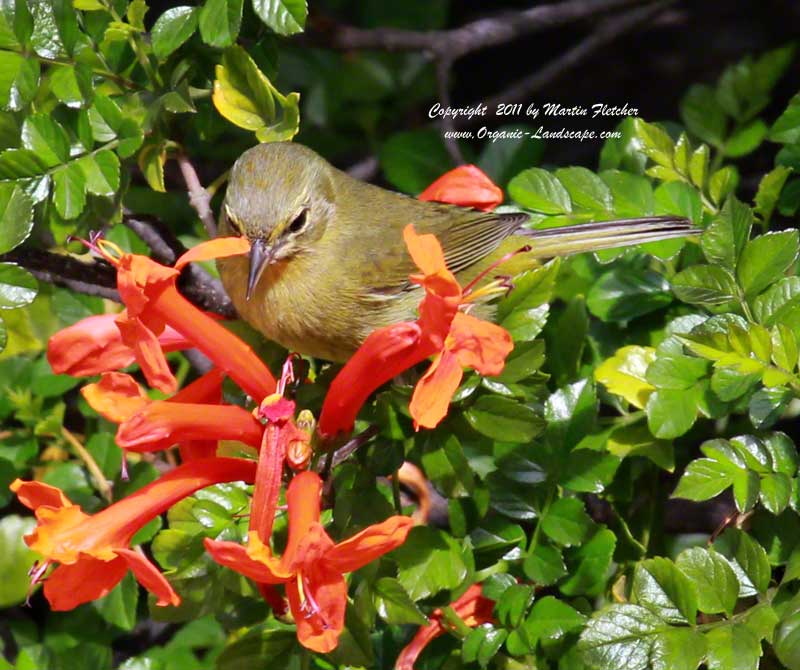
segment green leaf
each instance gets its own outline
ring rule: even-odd
[[[640,562],[636,565],[631,592],[635,603],[645,606],[669,623],[695,623],[697,610],[697,597],[690,581],[669,559],[658,557]]]
[[[692,461],[688,466],[671,497],[700,501],[712,499],[733,484],[733,474],[730,467],[714,459],[708,458],[702,458]]]
[[[680,115],[688,130],[695,136],[701,140],[716,147],[720,147],[726,135],[727,123],[725,113],[716,100],[714,90],[706,85],[692,85],[682,99],[680,105]]]
[[[678,355],[658,356],[650,365],[647,370],[646,377],[647,381],[654,386],[662,389],[685,390],[692,388],[699,380],[708,374],[710,367],[709,362],[700,358]]]
[[[382,146],[379,153],[380,164],[387,180],[398,190],[415,195],[420,193],[432,182],[452,167],[452,163],[439,132],[431,129],[409,131],[393,134]]]
[[[36,561],[37,557],[27,546],[23,539],[23,535],[32,532],[37,522],[31,517],[21,517],[12,513],[3,517],[0,521],[0,572],[5,576],[0,582],[0,607],[7,608],[21,603],[25,600],[29,587],[28,571]]]
[[[53,180],[53,199],[56,209],[61,217],[65,219],[73,219],[80,215],[86,204],[87,179],[80,165],[75,161],[54,171],[52,176]]]
[[[294,93],[284,96],[279,93],[245,50],[237,45],[225,50],[221,64],[217,66],[212,99],[219,113],[237,126],[256,132],[259,141],[289,141],[299,130],[299,94]]]
[[[797,449],[791,438],[784,433],[775,431],[768,433],[762,436],[762,442],[770,457],[772,472],[783,473],[790,477],[794,476],[797,472],[798,465],[800,462]]]
[[[771,232],[757,237],[746,244],[743,250],[737,270],[737,277],[747,297],[754,297],[774,282],[780,279],[797,258],[800,245],[798,230],[788,230],[780,232]]]
[[[685,434],[693,425],[697,417],[698,407],[698,390],[697,386],[689,391],[683,390],[660,389],[650,395],[646,407],[648,426],[653,435],[660,439],[671,439]]]
[[[672,280],[672,288],[678,298],[687,303],[713,306],[727,303],[735,299],[737,293],[735,281],[731,273],[719,266],[713,265],[694,265],[678,273]]]
[[[41,57],[53,59],[64,56],[71,56],[80,36],[76,12],[73,10],[71,0],[50,0],[46,2],[33,2],[29,6],[33,20],[33,28],[30,41],[35,52]]]
[[[760,499],[765,508],[773,514],[778,515],[788,506],[791,495],[791,480],[788,475],[781,473],[766,474],[761,480],[760,485]]]
[[[703,234],[701,238],[701,247],[709,263],[722,266],[731,271],[735,270],[739,257],[749,238],[752,224],[752,210],[732,196],[726,200],[722,209]]]
[[[530,408],[510,399],[493,395],[487,395],[479,398],[465,413],[465,417],[471,426],[477,431],[493,439],[512,442],[527,443],[542,432],[544,425],[543,420]]]
[[[12,263],[0,263],[0,310],[16,309],[30,304],[36,296],[38,289],[37,281],[28,271]]]
[[[774,639],[774,650],[780,661],[790,670],[800,670],[800,599],[795,597],[784,612],[776,629]]]
[[[137,622],[137,606],[139,598],[139,590],[137,582],[132,573],[128,573],[123,578],[107,595],[95,601],[91,605],[106,622],[123,630],[128,631],[132,630]]]
[[[552,215],[569,213],[572,209],[570,196],[561,182],[552,174],[546,170],[539,168],[531,168],[520,173],[511,180],[508,186],[509,195],[522,206],[534,211]]]
[[[566,596],[573,596],[581,594],[590,595],[597,595],[605,590],[607,581],[606,575],[611,563],[616,543],[616,538],[613,532],[607,529],[603,529],[596,532],[588,542],[570,552],[567,560],[568,576],[560,585],[560,589]]]
[[[680,215],[687,217],[696,225],[700,225],[702,221],[702,205],[699,192],[684,182],[670,182],[661,185],[654,191],[654,213]]]
[[[33,99],[38,89],[40,70],[39,62],[35,59],[27,59],[20,55],[15,53],[0,51],[0,109],[15,111],[23,110]]]
[[[581,635],[578,644],[578,650],[586,666],[598,670],[649,670],[655,641],[663,633],[670,629],[668,624],[649,610],[641,606],[629,604],[611,606],[594,614]]]
[[[82,63],[51,66],[50,79],[51,90],[58,99],[68,107],[73,108],[84,108],[91,102],[94,92],[91,67]]]
[[[243,5],[243,0],[206,0],[199,13],[199,27],[202,40],[210,46],[222,48],[231,46],[236,43],[241,25]]]
[[[304,31],[307,14],[307,7],[306,0],[253,0],[253,8],[261,20],[273,31],[281,35],[291,35]]]
[[[429,527],[417,526],[411,530],[405,543],[393,552],[392,556],[398,565],[398,580],[414,601],[434,595],[445,589],[454,589],[462,585],[467,578],[468,570],[461,547],[454,538],[443,532]]]
[[[702,191],[704,189],[706,180],[708,175],[709,161],[709,149],[707,145],[700,145],[692,154],[689,160],[689,174],[692,184]]]
[[[800,277],[791,276],[782,278],[753,300],[753,314],[758,322],[768,327],[785,321],[788,315],[800,305]]]
[[[706,642],[701,633],[695,629],[689,628],[670,628],[656,638],[653,647],[653,670],[696,670],[705,657],[706,651]]]
[[[120,164],[116,154],[108,150],[104,150],[94,154],[83,157],[76,161],[84,176],[88,192],[100,196],[113,196],[120,187]]]
[[[707,647],[706,663],[709,670],[754,670],[758,668],[761,651],[760,641],[748,627],[742,624],[732,624],[711,629],[705,635]]]
[[[754,199],[755,205],[755,211],[766,227],[768,225],[775,207],[777,203],[784,185],[791,171],[789,168],[779,165],[762,177],[756,194]]]
[[[403,587],[396,579],[385,577],[378,580],[372,588],[374,606],[383,620],[392,625],[412,624],[420,626],[427,625],[428,620],[417,606]]]
[[[545,534],[557,543],[564,546],[580,545],[585,539],[593,524],[591,519],[585,511],[582,501],[575,498],[560,498],[553,503],[539,522]]]
[[[556,169],[555,176],[566,189],[575,208],[590,211],[602,216],[612,211],[612,196],[609,187],[594,173],[584,167],[569,167]]]
[[[28,238],[33,228],[33,203],[27,194],[12,182],[0,182],[0,254],[5,253],[16,247]]]
[[[800,94],[793,97],[786,109],[776,120],[769,132],[769,140],[785,144],[795,144],[800,142]]]
[[[607,322],[620,321],[627,321],[663,308],[673,302],[669,285],[662,275],[652,271],[617,267],[603,275],[594,283],[587,296],[587,305],[590,312],[602,320]]]
[[[614,215],[622,217],[637,217],[649,215],[653,213],[654,200],[652,187],[648,179],[642,176],[616,170],[608,170],[601,173],[600,176],[610,189],[612,195]]]
[[[709,181],[709,193],[713,201],[718,204],[723,202],[727,196],[733,192],[738,184],[739,178],[738,173],[735,167],[730,165],[722,168],[713,173]]]
[[[674,144],[672,140],[666,132],[656,125],[645,122],[639,118],[633,120],[635,131],[642,143],[642,151],[658,165],[671,169],[673,165]]]
[[[701,612],[712,614],[722,612],[731,615],[738,599],[739,584],[735,574],[728,562],[714,551],[698,547],[693,547],[682,552],[676,559],[676,566],[689,578],[696,590],[698,607]]]
[[[481,668],[485,668],[491,660],[497,653],[508,635],[508,630],[495,628],[490,624],[484,624],[475,628],[467,635],[462,644],[462,658],[464,662],[469,663],[477,661]]]
[[[523,570],[526,576],[538,585],[547,586],[555,583],[562,577],[566,575],[566,568],[560,550],[555,547],[539,543],[525,558],[523,564]]]
[[[501,141],[486,143],[476,164],[495,182],[502,187],[506,186],[512,177],[524,169],[538,164],[541,158],[545,143],[530,136],[524,136],[517,138],[508,138]],[[533,131],[532,127],[519,124],[513,124],[506,126],[499,126],[498,131],[511,132],[521,130],[529,133]]]
[[[168,9],[156,20],[151,32],[151,37],[153,52],[158,59],[162,61],[166,59],[185,42],[190,38],[197,28],[198,24],[198,11],[196,7],[186,6],[179,6]]]
[[[23,124],[21,137],[23,147],[36,153],[39,160],[49,167],[65,163],[69,158],[69,139],[63,127],[46,114],[35,114],[26,118]]]
[[[766,552],[761,546],[747,534],[738,529],[728,527],[714,542],[714,548],[728,559],[737,576],[740,588],[739,597],[748,597],[758,594],[766,594],[771,578],[771,570]]]
[[[550,645],[565,638],[568,634],[583,629],[586,617],[564,602],[552,596],[545,596],[535,602],[522,626],[526,640],[532,649],[540,641],[544,644]]]
[[[735,158],[744,156],[755,150],[762,142],[765,138],[768,132],[767,125],[760,119],[756,119],[736,130],[727,140],[724,147],[724,155]]]
[[[267,628],[265,624],[253,628],[228,644],[216,660],[216,670],[240,670],[244,668],[253,668],[264,667],[267,663],[272,668],[279,669],[294,670],[300,666],[299,658],[300,647],[294,630]]]

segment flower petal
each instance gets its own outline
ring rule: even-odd
[[[504,367],[506,357],[513,349],[513,341],[508,331],[493,323],[478,319],[470,315],[459,312],[455,316],[450,330],[451,348],[458,358],[461,366],[473,368],[484,375],[497,375],[501,373]]]
[[[48,342],[47,358],[54,372],[76,376],[90,376],[123,368],[135,362],[134,350],[123,343],[121,334],[116,322],[118,314],[104,314],[88,317],[54,334]],[[167,352],[186,349],[193,346],[189,341],[169,326],[158,337],[162,350]]]
[[[373,561],[403,544],[414,522],[410,517],[400,516],[393,516],[380,523],[369,526],[352,537],[337,544],[326,553],[324,560],[329,567],[343,573],[352,572]]]
[[[188,263],[245,254],[250,251],[250,242],[244,237],[223,237],[206,241],[195,246],[179,257],[175,264],[175,268],[179,270],[183,269]]]
[[[178,606],[181,600],[164,576],[144,555],[131,549],[119,548],[115,552],[122,557],[135,576],[138,582],[158,598],[156,605],[161,606]]]
[[[322,489],[322,481],[318,474],[312,471],[305,471],[293,477],[287,489],[286,498],[288,510],[288,538],[282,561],[285,566],[293,564],[298,546],[313,524],[318,522],[320,518],[320,496]]]
[[[285,577],[273,573],[270,564],[255,560],[249,555],[246,547],[234,542],[213,540],[205,537],[204,542],[206,549],[215,561],[255,581],[270,584],[277,584],[285,581]]]
[[[211,370],[180,390],[172,397],[166,400],[169,402],[217,404],[221,403],[222,397],[222,383],[225,375],[223,371],[213,367]]]
[[[107,595],[127,573],[128,565],[122,557],[109,561],[103,561],[84,555],[77,563],[70,565],[60,565],[48,576],[44,586],[44,593],[53,611],[67,611],[85,603]]]
[[[163,401],[158,401],[149,404],[119,426],[115,440],[119,446],[134,451],[158,451],[180,442],[199,440],[237,440],[254,447],[260,446],[262,435],[262,425],[248,412],[240,407],[232,405],[212,405]]]
[[[128,419],[152,401],[148,397],[133,377],[125,373],[107,372],[102,374],[99,382],[86,385],[81,389],[81,393],[91,407],[103,417],[115,423],[120,423]]]
[[[429,368],[416,385],[408,407],[416,428],[422,427],[433,428],[446,416],[452,396],[457,390],[463,375],[461,365],[456,356],[450,350],[446,349],[434,359]]]
[[[179,274],[177,270],[163,265],[146,256],[135,254],[124,253],[117,262],[117,288],[131,318],[137,318],[142,315],[149,302],[153,300],[163,291],[174,284]]]
[[[362,406],[373,391],[405,370],[415,365],[433,354],[435,350],[428,342],[422,342],[420,325],[414,323],[398,323],[372,332],[333,380],[325,399],[317,428],[323,436],[332,437],[341,432],[349,433]]]
[[[418,196],[419,200],[443,202],[487,211],[493,209],[504,201],[503,191],[482,171],[473,164],[460,166],[446,173],[437,179]]]
[[[170,370],[156,334],[147,327],[140,319],[131,317],[127,313],[123,313],[116,318],[116,324],[121,334],[123,343],[131,348],[149,385],[160,390],[165,393],[172,394],[177,390],[177,381]]]
[[[57,509],[63,507],[73,506],[72,504],[62,491],[58,488],[38,481],[25,481],[17,478],[9,487],[17,496],[20,502],[28,508],[33,510],[43,506],[51,507]]]
[[[449,272],[441,245],[434,234],[417,234],[412,224],[407,224],[403,231],[403,238],[412,259],[419,269],[426,275],[435,275]]]
[[[286,583],[286,591],[290,606],[297,628],[298,641],[306,647],[319,653],[327,653],[336,648],[340,634],[343,630],[347,598],[347,585],[340,571],[331,568],[325,558],[333,544],[319,523],[313,523],[302,540],[298,549],[297,578]]]
[[[250,517],[249,530],[256,533],[263,543],[268,543],[271,535],[280,492],[286,448],[286,440],[282,438],[282,433],[293,426],[289,424],[280,425],[268,424],[264,429],[262,444],[260,450]]]

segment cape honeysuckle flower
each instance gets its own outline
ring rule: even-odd
[[[153,401],[130,375],[114,372],[103,374],[99,382],[87,385],[80,390],[91,407],[108,420],[120,424],[116,439],[118,445],[133,452],[159,451],[178,443],[184,461],[193,458],[214,456],[218,440],[238,440],[257,448],[261,440],[261,426],[251,413],[238,406],[221,404],[221,385],[224,372],[213,369],[165,401]]]
[[[242,254],[249,251],[249,242],[242,237],[216,238],[199,244],[181,256],[172,268],[160,264],[145,256],[126,253],[104,239],[84,243],[98,253],[116,268],[118,292],[127,309],[115,318],[116,324],[121,334],[122,342],[132,350],[149,384],[166,393],[175,393],[177,383],[168,366],[158,338],[167,325],[171,327],[207,356],[217,367],[225,371],[249,395],[258,401],[275,391],[275,380],[265,365],[243,341],[185,299],[177,290],[176,282],[181,270],[190,262]]]
[[[430,623],[420,628],[414,637],[401,652],[396,661],[395,670],[414,670],[414,663],[427,645],[434,639],[444,633],[447,629],[443,623],[443,612],[437,608],[429,618]],[[481,595],[481,584],[473,584],[461,597],[451,604],[452,608],[468,627],[474,627],[492,621],[493,601]]]
[[[55,374],[66,374],[77,377],[95,375],[124,368],[134,363],[136,359],[133,349],[124,343],[116,321],[120,314],[104,314],[87,317],[55,333],[48,342],[47,358]],[[157,337],[161,348],[165,352],[178,351],[194,347],[192,343],[168,325]]]
[[[435,427],[446,415],[449,403],[463,376],[462,367],[472,368],[484,375],[498,375],[502,370],[507,356],[514,346],[509,332],[495,324],[478,319],[464,312],[478,296],[486,294],[486,290],[472,291],[477,279],[463,289],[447,267],[441,246],[433,234],[418,235],[410,223],[404,230],[404,238],[410,254],[422,273],[409,278],[426,290],[419,307],[419,318],[413,322],[402,322],[373,331],[332,382],[324,403],[319,422],[319,431],[327,437],[351,430],[358,411],[373,391],[405,370],[434,355],[432,363],[415,388],[409,408],[416,427]]]
[[[210,458],[195,460],[177,467],[158,479],[94,515],[85,514],[79,505],[73,505],[59,489],[41,482],[16,480],[10,487],[17,495],[21,503],[34,511],[38,525],[25,539],[28,546],[46,559],[33,573],[33,583],[38,582],[52,563],[60,564],[45,580],[44,593],[53,610],[67,610],[107,594],[131,568],[138,581],[158,598],[157,605],[178,605],[181,600],[158,569],[139,552],[130,548],[130,540],[139,529],[182,499],[203,488],[223,482],[240,481],[253,482],[257,462],[235,458]]]
[[[320,653],[330,652],[336,647],[343,628],[348,587],[343,574],[356,570],[399,546],[404,542],[413,522],[409,517],[393,516],[378,524],[370,526],[348,539],[335,545],[320,523],[320,495],[323,482],[314,471],[304,471],[293,478],[287,490],[289,528],[287,546],[281,558],[274,557],[267,542],[271,531],[271,514],[263,519],[269,530],[251,527],[247,546],[225,541],[205,540],[206,547],[215,560],[260,583],[285,585],[289,605],[297,627],[298,640],[306,647]],[[258,509],[254,498],[253,513]]]
[[[504,201],[503,191],[482,171],[473,164],[460,166],[447,172],[432,183],[417,198],[421,200],[448,203],[488,211],[493,209]]]

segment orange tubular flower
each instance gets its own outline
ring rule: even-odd
[[[181,270],[190,262],[246,253],[250,247],[246,239],[238,238],[217,238],[198,245],[179,258],[174,268],[164,266],[145,256],[125,253],[109,243],[101,240],[89,246],[97,251],[117,269],[117,284],[120,295],[128,310],[115,319],[123,342],[132,350],[149,384],[167,393],[174,393],[177,383],[168,366],[158,339],[166,326],[170,326],[210,358],[215,365],[227,373],[248,394],[259,401],[275,390],[275,380],[267,368],[248,346],[214,319],[195,307],[177,291],[176,282]]]
[[[116,320],[122,314],[104,314],[87,317],[53,335],[48,342],[47,358],[54,372],[74,376],[90,376],[127,367],[136,361],[133,349],[123,343]],[[187,349],[194,346],[191,342],[167,325],[157,338],[162,351],[169,352]]]
[[[415,388],[409,408],[416,427],[434,428],[446,415],[449,403],[461,380],[463,367],[472,368],[484,375],[496,375],[502,372],[506,358],[514,346],[509,333],[497,325],[480,320],[459,310],[475,298],[469,287],[463,290],[454,276],[447,268],[440,244],[434,235],[417,235],[410,223],[404,230],[404,238],[412,258],[423,274],[411,275],[410,279],[424,288],[425,295],[421,302],[417,321],[395,324],[373,331],[334,380],[324,402],[318,428],[324,436],[333,436],[340,432],[349,432],[362,405],[374,390],[404,370],[434,355],[431,365]]]
[[[273,556],[266,541],[271,531],[271,519],[266,533],[251,526],[247,547],[232,542],[205,540],[207,549],[215,560],[260,583],[273,584],[284,583],[290,608],[296,623],[298,639],[305,647],[320,653],[330,652],[336,647],[343,627],[347,595],[347,585],[343,574],[356,570],[402,544],[414,522],[409,517],[393,516],[381,523],[369,527],[339,544],[334,544],[319,522],[322,481],[316,473],[307,471],[293,477],[287,492],[289,531],[287,546],[280,560]]]
[[[493,209],[504,201],[503,191],[483,172],[473,164],[460,166],[446,173],[437,179],[417,197],[421,200],[448,203],[488,211]]]
[[[139,529],[180,500],[200,489],[218,483],[234,481],[253,482],[256,468],[256,462],[235,458],[211,458],[196,460],[178,467],[141,489],[94,515],[86,515],[78,505],[73,505],[59,489],[39,482],[16,480],[10,487],[17,495],[21,503],[34,511],[38,524],[32,533],[25,536],[26,543],[35,551],[46,558],[34,575],[34,582],[39,580],[52,562],[60,563],[45,581],[44,592],[53,610],[67,610],[107,594],[130,569],[142,585],[157,596],[159,605],[178,605],[180,599],[157,568],[139,552],[130,548],[130,540]]]
[[[104,373],[99,382],[87,385],[81,391],[90,406],[107,419],[120,424],[116,441],[122,448],[139,452],[163,450],[179,442],[185,459],[214,456],[217,441],[227,439],[241,441],[255,447],[260,445],[262,428],[252,414],[237,406],[220,405],[223,372],[213,369],[166,401],[151,401],[133,378],[123,373]]]
[[[480,584],[473,584],[459,599],[452,603],[451,607],[467,626],[474,627],[492,621],[493,601],[482,596]],[[447,630],[442,622],[443,616],[442,611],[437,609],[432,614],[428,625],[420,628],[412,640],[401,652],[396,661],[395,670],[414,670],[414,664],[421,653],[428,644]]]

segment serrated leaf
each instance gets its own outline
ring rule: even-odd
[[[593,524],[590,518],[586,513],[582,502],[575,498],[562,498],[555,501],[540,520],[542,531],[555,542],[563,546],[579,545],[583,542]]]
[[[689,578],[696,590],[699,611],[711,614],[724,612],[731,616],[738,598],[739,583],[733,570],[726,560],[715,552],[698,547],[694,547],[684,551],[676,558],[676,566]]]
[[[153,52],[159,60],[164,60],[190,38],[197,28],[198,24],[198,8],[189,6],[179,6],[168,9],[158,18],[153,26],[151,33]]]
[[[396,579],[385,577],[378,580],[372,588],[374,605],[381,618],[388,623],[393,625],[412,624],[420,626],[427,625],[428,619],[417,606],[403,587]]]
[[[713,306],[727,303],[735,299],[737,294],[735,281],[731,273],[719,266],[713,265],[694,265],[678,273],[672,280],[672,288],[678,298],[687,303]]]
[[[409,534],[406,542],[391,555],[399,566],[398,573],[398,580],[414,601],[434,595],[442,590],[455,588],[463,584],[468,572],[461,548],[451,536],[433,528],[417,526]]]
[[[555,547],[539,543],[525,558],[523,565],[523,569],[526,576],[538,585],[547,586],[555,583],[562,577],[566,575],[566,568],[560,550]]]
[[[52,175],[53,183],[53,201],[60,216],[65,219],[73,219],[80,215],[86,205],[86,197],[87,181],[83,171],[76,161],[54,171]]]
[[[481,396],[464,414],[470,425],[477,431],[494,439],[514,442],[527,443],[542,432],[544,428],[544,422],[532,409],[513,400],[497,396]]]
[[[691,389],[683,390],[659,389],[649,396],[645,409],[647,414],[648,426],[653,435],[660,439],[671,439],[685,434],[692,426],[697,418],[698,408],[698,386]]]
[[[30,304],[36,296],[38,289],[38,284],[36,280],[27,270],[12,263],[0,263],[0,310],[16,309]]]
[[[94,94],[91,68],[83,63],[77,63],[73,65],[63,65],[53,66],[50,72],[50,81],[51,89],[57,98],[67,106],[73,108],[83,108],[91,102]]]
[[[714,547],[730,561],[740,583],[739,597],[748,597],[761,593],[766,593],[771,579],[771,570],[765,550],[749,535],[738,529],[728,528],[714,541]]]
[[[707,500],[715,497],[732,485],[733,481],[733,474],[728,467],[713,458],[700,458],[692,461],[687,467],[671,497],[682,498],[698,501]]]
[[[654,200],[652,187],[650,183],[645,177],[616,170],[608,170],[601,173],[600,177],[608,186],[612,194],[613,210],[616,216],[625,217],[633,217],[646,216],[653,213]]]
[[[619,395],[633,405],[641,409],[645,406],[650,395],[656,389],[646,381],[647,369],[656,357],[655,348],[632,345],[621,348],[610,358],[597,367],[594,374],[596,380],[606,386],[609,392]]]
[[[712,88],[703,84],[691,86],[680,102],[680,111],[681,117],[688,130],[699,139],[716,147],[721,146],[726,135],[727,121],[724,111],[717,102]]]
[[[669,559],[658,557],[640,562],[636,565],[631,592],[635,602],[648,608],[665,620],[674,623],[695,623],[697,610],[697,597],[690,581]]]
[[[33,203],[30,197],[20,188],[12,182],[0,182],[0,254],[10,251],[27,239],[33,229]]]
[[[757,668],[761,654],[760,642],[753,632],[743,624],[734,624],[715,628],[707,632],[705,636],[707,647],[706,661],[709,670],[748,670]]]
[[[114,195],[120,187],[120,164],[116,154],[108,150],[103,150],[94,154],[85,156],[75,161],[83,173],[86,183],[86,190],[94,195],[110,197]]]
[[[540,168],[530,168],[517,175],[509,182],[508,191],[510,196],[522,206],[534,211],[552,215],[569,213],[572,209],[571,200],[568,192],[558,179],[552,173]]]
[[[63,127],[46,114],[35,114],[26,118],[22,128],[21,138],[23,147],[35,153],[40,161],[48,167],[52,167],[66,162],[69,158],[69,139]]]
[[[306,0],[253,0],[253,8],[261,20],[275,32],[281,35],[291,35],[304,31],[307,14],[307,7]]]
[[[780,279],[797,258],[800,247],[800,240],[797,229],[778,232],[773,232],[757,237],[746,244],[743,250],[737,269],[737,277],[747,297],[754,297],[774,282]]]
[[[699,189],[703,189],[708,176],[709,158],[709,149],[707,145],[700,145],[692,154],[689,161],[689,173],[692,183]]]
[[[762,177],[756,194],[754,199],[755,205],[755,211],[765,226],[768,225],[775,207],[777,203],[784,185],[791,171],[787,167],[779,165]]]
[[[636,134],[642,142],[642,151],[652,160],[659,165],[669,169],[673,168],[674,143],[667,133],[659,127],[653,124],[648,123],[637,117],[634,121],[634,127]]]
[[[618,267],[604,274],[594,283],[587,296],[587,306],[592,314],[604,321],[627,321],[667,306],[672,302],[669,284],[660,274],[647,270],[633,270],[629,268]]]
[[[739,257],[749,238],[752,225],[752,210],[731,195],[726,201],[721,211],[713,220],[701,237],[701,247],[709,263],[721,265],[731,271],[735,270]]]
[[[739,180],[739,176],[735,167],[729,165],[722,168],[713,173],[710,178],[708,187],[711,198],[715,203],[722,203],[728,195],[734,192]]]
[[[201,36],[204,42],[210,46],[221,48],[232,46],[236,42],[241,25],[243,5],[243,0],[207,0],[200,10],[199,19],[199,27]]]
[[[568,167],[556,169],[555,176],[566,189],[575,208],[591,211],[601,215],[612,211],[612,198],[610,189],[596,174],[583,167]]]
[[[481,668],[485,668],[491,660],[497,653],[508,635],[508,631],[504,629],[498,629],[489,624],[484,624],[473,629],[462,642],[462,659],[467,663],[477,662]]]

